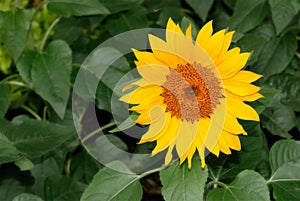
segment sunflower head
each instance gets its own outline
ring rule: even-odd
[[[246,135],[246,132],[236,119],[259,121],[259,117],[255,110],[243,102],[248,101],[255,101],[263,96],[259,93],[260,88],[251,84],[262,76],[243,69],[251,53],[241,53],[238,47],[229,49],[234,31],[228,32],[224,29],[213,34],[212,21],[208,22],[199,32],[194,41],[192,37],[192,29],[191,25],[184,31],[169,18],[166,29],[166,41],[149,34],[149,40],[152,52],[133,50],[137,60],[134,62],[141,78],[129,86],[138,86],[134,90],[119,99],[133,105],[130,109],[140,114],[135,123],[143,125],[149,125],[149,129],[142,137],[139,143],[156,141],[156,146],[152,152],[153,155],[167,149],[165,165],[172,161],[174,149],[182,164],[187,158],[189,168],[191,168],[191,160],[195,152],[199,153],[202,167],[205,167],[205,149],[218,156],[220,152],[230,154],[232,149],[239,151],[241,147],[238,135],[242,134]]]

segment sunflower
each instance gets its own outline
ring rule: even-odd
[[[133,50],[136,58],[135,62],[137,70],[141,77],[139,80],[126,87],[124,91],[134,87],[131,91],[119,99],[131,105],[130,110],[139,113],[139,117],[134,121],[141,125],[149,125],[149,129],[142,137],[139,143],[156,141],[156,145],[152,152],[152,156],[166,149],[165,164],[169,164],[176,153],[180,160],[180,164],[187,160],[189,169],[191,166],[191,161],[195,151],[199,154],[201,161],[201,166],[205,167],[205,154],[206,150],[218,156],[220,152],[231,155],[231,149],[239,151],[241,146],[238,134],[248,135],[237,119],[260,121],[256,110],[243,102],[248,101],[255,101],[263,96],[259,93],[260,88],[251,84],[262,76],[242,69],[246,64],[251,53],[241,53],[238,47],[229,49],[234,31],[227,32],[224,28],[213,35],[212,20],[204,25],[197,35],[194,41],[192,37],[192,28],[190,24],[184,34],[179,25],[174,23],[170,17],[167,24],[165,40],[150,34],[149,39],[152,52]]]

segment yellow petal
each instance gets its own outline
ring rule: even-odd
[[[219,31],[210,37],[206,42],[207,43],[202,44],[202,46],[210,56],[213,59],[211,60],[216,60],[216,59],[219,55],[222,49],[223,45],[225,30],[220,30],[222,31]]]
[[[183,121],[180,128],[179,128],[177,137],[176,138],[176,148],[178,155],[182,162],[186,157],[186,152],[188,152],[192,145],[196,137],[198,128],[198,123],[192,123],[187,121]]]
[[[262,75],[257,74],[250,71],[242,70],[237,73],[237,74],[227,80],[230,81],[236,81],[250,83],[255,81],[262,77]]]
[[[247,134],[245,130],[243,128],[239,123],[236,118],[237,117],[234,117],[231,113],[227,112],[226,114],[225,121],[223,127],[225,131],[235,134]],[[220,126],[222,126],[221,124]]]
[[[245,96],[250,95],[256,93],[260,90],[260,87],[258,87],[254,85],[248,83],[236,81],[227,80],[223,80],[223,84],[226,90],[227,90],[234,94],[241,96]]]
[[[149,142],[155,140],[159,134],[163,132],[167,128],[170,123],[170,115],[169,115],[163,110],[160,107],[156,106],[154,107],[153,107],[149,113],[151,121],[151,123],[147,132],[144,134],[139,142],[140,143]]]
[[[210,21],[204,25],[199,32],[196,38],[196,44],[197,44],[202,47],[207,41],[211,36],[213,32],[212,21]]]
[[[227,51],[230,46],[232,39],[233,36],[235,32],[233,31],[229,31],[231,32],[227,32],[224,37],[222,49],[220,53],[220,57],[222,57]]]
[[[190,39],[191,41],[192,39],[192,28],[191,23],[186,30],[186,38]]]
[[[241,150],[241,146],[240,141],[238,136],[234,135],[231,134],[225,131],[222,134],[229,147],[235,150],[239,151]]]
[[[155,85],[149,85],[149,86],[137,88],[137,89],[125,95],[120,98],[120,101],[126,102],[132,104],[139,104],[144,101],[145,101],[145,97],[151,100],[155,98],[161,94],[163,90],[163,88],[159,86]]]
[[[255,101],[259,99],[265,97],[259,93],[255,93],[250,95],[245,96],[241,96],[234,94],[231,92],[227,90],[226,91],[226,95],[227,97],[231,97],[237,99],[241,101],[246,101],[250,102]]]
[[[227,110],[233,113],[237,118],[247,120],[259,121],[259,117],[256,111],[250,106],[237,99],[229,98],[228,97],[226,98],[227,102]]]
[[[181,121],[175,117],[173,117],[172,116],[171,121],[167,130],[167,134],[165,135],[159,135],[159,139],[158,137],[156,146],[152,152],[152,155],[154,155],[162,151],[171,144],[174,143],[178,134],[178,131],[181,125]]]
[[[169,68],[168,68],[164,66],[152,64],[153,65],[148,65],[136,67],[139,73],[147,82],[158,85],[162,85],[165,81],[166,83],[166,76],[171,73],[170,72]]]
[[[250,55],[250,53],[240,53],[242,54],[237,54],[233,55],[230,57],[228,57],[219,64],[217,66],[218,70],[220,74],[223,79],[227,79],[237,74],[245,65]]]

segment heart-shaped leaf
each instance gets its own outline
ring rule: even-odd
[[[273,195],[275,199],[279,201],[290,200],[298,200],[300,196],[300,192],[299,188],[300,184],[300,142],[292,140],[282,140],[277,142],[271,147],[270,154],[269,159],[270,157],[270,162],[272,173],[272,175],[268,182],[268,183],[272,184],[273,188]]]
[[[208,197],[207,201],[246,201],[255,200],[264,201],[268,201],[270,200],[268,187],[266,181],[261,175],[254,171],[250,170],[244,170],[244,171],[238,174],[234,181],[230,184],[229,185],[223,184],[225,188],[217,188],[212,190],[208,193]]]
[[[30,51],[23,54],[20,58],[17,64],[17,68],[20,73],[22,77],[29,85],[32,89],[44,99],[48,101],[60,118],[63,118],[65,113],[66,107],[68,101],[70,90],[70,78],[72,66],[72,55],[71,50],[66,42],[58,40],[50,43],[43,53],[39,53]]]
[[[9,107],[10,103],[10,95],[9,88],[8,86],[4,84],[0,84],[0,95],[1,93],[0,100],[0,117],[4,117],[4,116],[6,113]]]
[[[183,201],[203,201],[203,196],[206,180],[207,182],[208,174],[207,169],[202,169],[200,163],[199,159],[193,159],[193,165],[191,169],[188,169],[187,163],[181,166],[176,162],[165,169],[161,170],[160,175],[161,181],[163,186],[162,191],[165,200],[168,201],[178,200]]]

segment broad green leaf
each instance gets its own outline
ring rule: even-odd
[[[178,200],[183,201],[203,201],[203,196],[204,190],[208,175],[207,168],[202,169],[199,159],[192,159],[192,168],[188,169],[186,161],[182,166],[177,162],[176,162],[164,169],[160,171],[160,178],[163,186],[162,189],[162,194],[165,200],[168,201]]]
[[[232,150],[232,154],[230,155],[221,154],[217,157],[211,154],[205,158],[207,158],[206,162],[209,167],[210,174],[213,179],[219,180],[231,178],[232,180],[238,174],[242,171],[246,169],[250,169],[254,170],[260,162],[265,160],[264,154],[268,151],[267,148],[267,143],[265,137],[265,135],[262,130],[260,126],[257,122],[249,122],[247,121],[242,124],[244,128],[247,132],[247,136],[239,136],[241,143],[241,151],[236,151]]]
[[[10,102],[10,93],[8,85],[2,84],[0,84],[0,95],[1,93],[0,100],[0,118],[4,117],[6,113],[9,108]]]
[[[264,46],[267,41],[268,40],[264,37],[259,35],[253,34],[246,34],[239,40],[237,44],[241,48],[242,52],[251,52],[251,56],[248,62],[249,66],[250,65],[257,61],[258,57],[259,57],[260,53]]]
[[[0,132],[0,164],[6,163],[19,160],[21,157],[22,159],[22,155],[20,152],[6,136]],[[2,130],[1,128],[0,130]]]
[[[158,24],[162,27],[165,28],[168,20],[170,17],[171,16],[172,16],[172,20],[176,23],[179,23],[182,19],[186,15],[180,7],[167,6],[162,8],[160,13],[159,16],[157,23]]]
[[[300,1],[298,0],[268,0],[268,1],[270,5],[272,16],[272,18],[276,28],[276,33],[279,34],[292,20],[296,16],[300,9]]]
[[[25,191],[25,186],[21,184],[22,183],[18,180],[14,178],[7,178],[5,179],[1,178],[0,187],[0,200],[3,201],[9,201],[13,200],[14,197]],[[4,172],[2,172],[2,175],[4,175]]]
[[[22,158],[14,162],[15,165],[19,167],[21,171],[24,171],[32,169],[34,166],[34,165],[28,158],[24,157],[22,157]]]
[[[56,175],[61,173],[62,171],[54,157],[51,157],[44,159],[44,157],[40,158],[43,159],[40,163],[36,164],[35,164],[34,168],[30,170],[32,176],[34,177],[35,181],[31,188],[34,193],[42,197],[44,196],[44,183],[46,178],[51,175]]]
[[[238,0],[223,0],[223,1],[226,5],[232,9],[234,9],[235,5],[237,1]]]
[[[5,136],[10,140],[17,149],[27,156],[31,158],[37,157],[55,148],[69,139],[76,133],[73,127],[68,127],[37,120],[27,119],[22,122],[18,124],[11,123],[5,120],[0,119],[0,123],[1,127],[0,128]]]
[[[70,173],[71,177],[79,181],[86,183],[90,183],[93,177],[98,171],[99,170],[101,165],[96,162],[92,157],[91,155],[90,155],[86,152],[82,152],[72,157],[70,168]]]
[[[281,99],[285,96],[281,93],[277,93],[273,98],[272,102],[269,105],[264,111],[261,116],[262,127],[267,128],[272,134],[282,136],[280,137],[287,138],[291,138],[292,136],[288,133],[296,124],[296,116],[292,107],[285,105],[281,103]]]
[[[209,11],[211,8],[214,2],[214,0],[207,0],[203,1],[195,0],[186,0],[187,4],[188,4],[192,7],[195,12],[202,20],[204,22],[206,21]]]
[[[300,98],[300,81],[299,83],[300,75],[300,68],[299,70],[300,64],[300,59],[296,58],[295,58],[283,73],[277,74],[270,77],[267,81],[271,86],[279,90],[283,93],[284,93],[284,97],[281,100],[282,103],[286,105],[291,106],[294,110],[299,112],[300,110],[300,104],[299,106]]]
[[[55,31],[53,37],[54,40],[63,40],[70,44],[79,38],[80,35],[83,28],[87,21],[87,19],[84,19],[76,17],[70,17],[68,18],[62,18],[56,26]]]
[[[233,182],[228,185],[222,186],[225,188],[219,188],[211,190],[208,194],[208,198],[207,201],[251,201],[249,200],[269,201],[270,199],[269,192],[266,180],[259,174],[257,172],[250,170],[244,170],[244,171],[237,175],[237,176]]]
[[[115,13],[126,10],[133,9],[131,8],[142,3],[144,1],[142,0],[99,0],[110,12],[111,13]]]
[[[280,73],[287,67],[293,58],[296,52],[297,48],[297,44],[296,35],[291,33],[287,34],[282,37],[278,38],[273,38],[271,41],[266,44],[264,48],[261,52],[258,58],[256,65],[252,66],[251,69],[252,70],[260,74],[263,74],[263,79],[265,80],[272,75]]]
[[[17,9],[15,11],[5,12],[1,12],[0,10],[0,18],[2,17],[2,23],[0,19],[0,41],[4,42],[4,45],[10,52],[13,57],[14,61],[16,62],[24,49],[26,43],[28,31],[29,31],[32,14],[33,13],[29,10]]]
[[[260,115],[271,102],[273,99],[274,95],[278,93],[278,90],[275,89],[267,86],[262,86],[260,90],[260,92],[264,97],[257,100],[257,101],[249,103],[249,105],[253,107],[257,112]]]
[[[82,194],[86,187],[86,185],[71,178],[66,176],[58,175],[54,175],[48,177],[45,182],[45,200],[48,201],[48,200],[55,201],[79,201]]]
[[[78,0],[49,0],[48,6],[49,10],[63,16],[68,17],[73,15],[74,16],[96,15],[105,15],[110,13],[106,7],[101,4],[98,0],[84,0],[86,1]]]
[[[43,201],[42,198],[39,197],[39,196],[32,194],[27,193],[23,193],[15,197],[14,198],[12,201]]]
[[[139,181],[139,176],[134,174],[128,173],[124,173],[129,170],[122,164],[117,162],[114,164],[120,168],[125,172],[120,172],[110,169],[106,167],[100,170],[94,177],[92,181],[86,190],[81,198],[81,201],[98,201],[100,197],[102,200],[106,200],[115,201],[119,200],[126,201],[140,201],[142,197],[142,187]]]
[[[29,85],[32,89],[44,99],[49,102],[60,118],[63,118],[65,113],[66,107],[68,101],[70,88],[70,77],[72,66],[72,54],[70,49],[66,42],[58,40],[50,43],[44,52],[40,53],[32,52],[25,52],[21,57],[17,64],[17,68],[20,73],[22,77]]]
[[[231,30],[235,30],[241,33],[244,33],[249,31],[253,29],[261,23],[268,13],[269,9],[266,0],[238,0],[235,6],[234,13],[229,22],[229,27]]]
[[[111,35],[116,35],[124,32],[134,30],[132,29],[147,28],[148,26],[147,15],[147,11],[144,7],[138,6],[140,7],[134,7],[128,11],[127,12],[125,16],[122,12],[122,14],[118,15],[115,17],[110,17],[107,22],[107,28]],[[117,24],[118,26],[115,25]]]
[[[272,173],[272,175],[268,182],[268,183],[272,184],[273,188],[273,195],[276,201],[299,200],[300,194],[299,185],[300,187],[300,174],[299,170],[300,166],[300,142],[293,140],[282,140],[277,142],[271,147],[270,154],[270,162]]]

